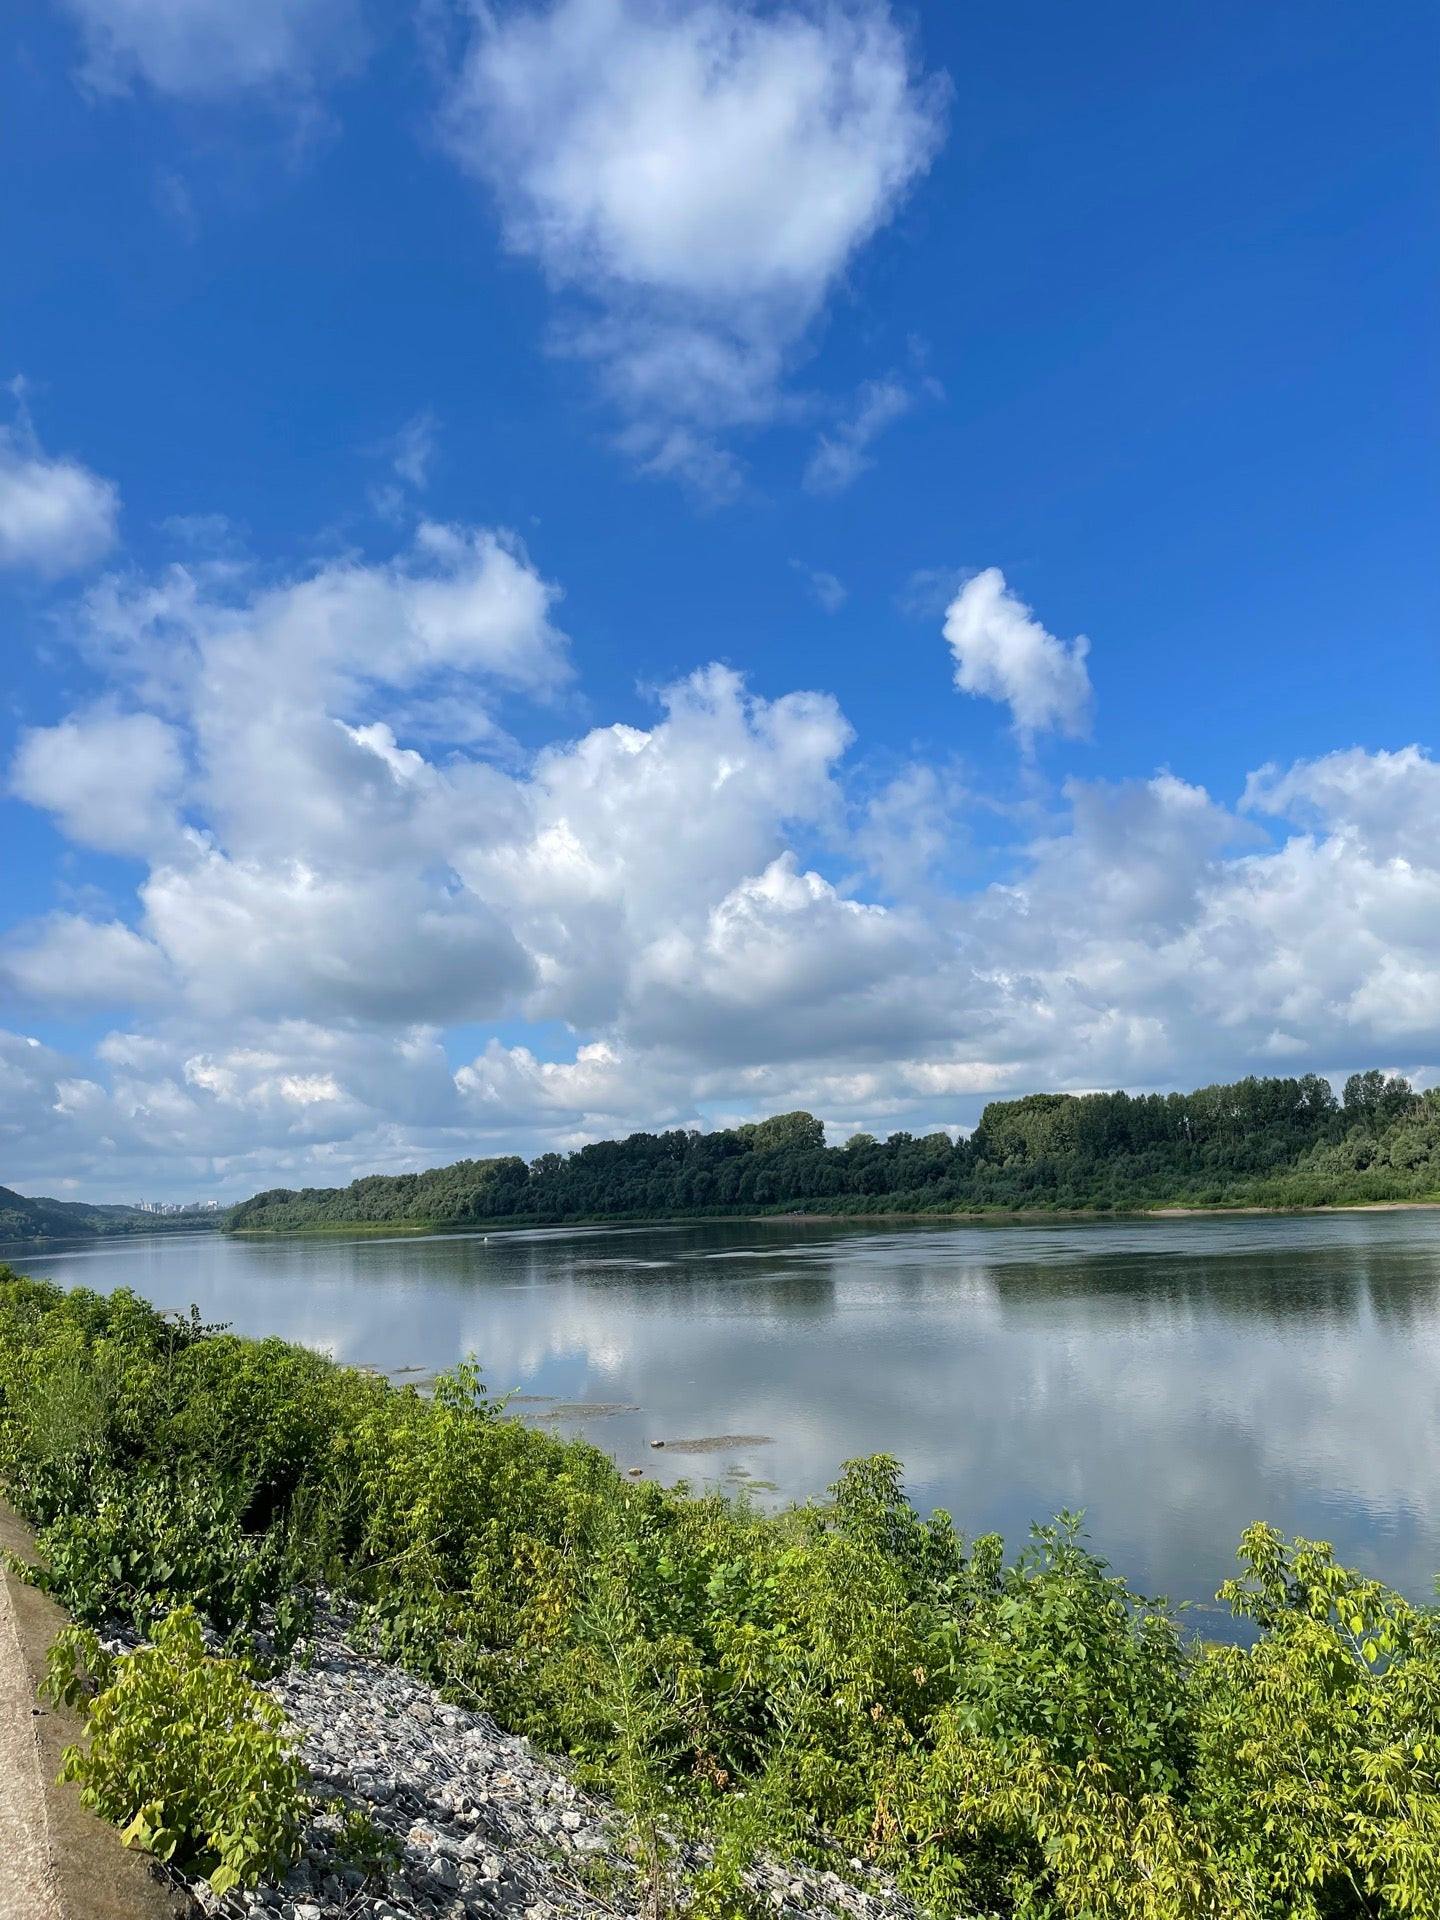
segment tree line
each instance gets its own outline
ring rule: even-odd
[[[823,1122],[803,1111],[729,1129],[644,1132],[530,1160],[510,1154],[413,1173],[367,1176],[343,1188],[273,1189],[236,1205],[223,1222],[231,1232],[364,1225],[443,1225],[689,1217],[772,1211],[950,1213],[1131,1210],[1164,1206],[1304,1206],[1421,1198],[1440,1191],[1440,1092],[1417,1093],[1406,1080],[1374,1070],[1349,1076],[1339,1097],[1321,1076],[1252,1077],[1183,1094],[1037,1094],[988,1104],[970,1136],[857,1133],[840,1146],[826,1147]]]

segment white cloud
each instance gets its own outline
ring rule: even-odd
[[[115,544],[120,501],[117,487],[75,460],[43,454],[26,422],[18,430],[0,429],[0,566],[27,568],[49,579],[82,568],[103,556]]]
[[[898,610],[908,618],[925,621],[941,619],[969,576],[964,569],[940,567],[915,569],[893,597]]]
[[[1026,744],[1040,731],[1055,730],[1075,738],[1087,734],[1092,691],[1085,663],[1090,644],[1083,635],[1066,644],[1045,630],[1024,603],[1008,591],[1002,571],[991,566],[969,580],[947,608],[943,631],[955,658],[955,686],[969,694],[1010,705],[1015,730]]]
[[[618,437],[618,447],[636,458],[643,474],[679,479],[710,504],[718,505],[736,498],[744,486],[744,468],[739,458],[712,438],[689,427],[652,418],[633,425]]]
[[[22,735],[11,773],[11,789],[15,796],[54,815],[58,826],[73,841],[107,852],[153,854],[179,831],[173,805],[185,775],[182,746],[174,728],[149,712],[122,714],[101,708],[49,728],[31,729]]]
[[[564,1137],[598,1136],[608,1124],[623,1129],[634,1102],[628,1065],[607,1041],[579,1045],[573,1062],[541,1060],[526,1046],[505,1047],[493,1039],[475,1061],[461,1067],[454,1078],[471,1122],[484,1128],[505,1127],[522,1114]],[[664,1104],[657,1108],[657,1123],[676,1111],[673,1088]]]
[[[96,922],[76,914],[57,913],[25,929],[20,937],[0,945],[0,983],[24,1000],[53,1006],[80,1003],[110,1009],[156,1003],[173,988],[161,950],[119,921]]]
[[[331,561],[290,580],[257,580],[233,558],[103,583],[85,596],[76,634],[112,698],[22,736],[11,783],[78,844],[127,853],[146,865],[130,910],[55,914],[13,930],[0,949],[0,987],[17,1005],[130,1009],[130,1020],[87,1059],[0,1047],[0,1141],[11,1169],[72,1169],[97,1191],[107,1165],[132,1186],[223,1179],[228,1189],[342,1179],[359,1166],[432,1163],[491,1148],[531,1150],[632,1128],[807,1105],[846,1127],[968,1123],[987,1094],[1045,1086],[1180,1084],[1303,1065],[1440,1067],[1440,771],[1421,749],[1343,753],[1254,775],[1238,811],[1172,773],[1120,785],[1072,783],[1046,835],[1012,852],[996,885],[963,884],[965,835],[986,798],[921,760],[878,787],[845,767],[854,736],[833,697],[811,690],[763,700],[729,668],[705,668],[666,690],[650,725],[597,725],[531,753],[493,752],[502,691],[550,700],[567,672],[550,588],[514,544],[486,531],[430,528],[394,562]],[[1004,616],[1039,633],[1041,703],[1025,707],[1034,637],[1003,658],[1018,725],[1057,717],[1050,639],[1013,600]],[[448,730],[438,746],[406,716],[433,698]],[[540,1023],[504,1042],[499,1021]]]
[[[345,869],[320,872],[303,860],[243,860],[214,853],[156,871],[141,889],[148,928],[187,989],[190,1002],[207,1013],[399,1025],[428,1021],[461,1022],[501,1015],[531,980],[531,964],[496,911],[473,895],[423,872],[398,870],[364,860],[359,848]]]
[[[863,384],[851,415],[837,424],[829,433],[821,433],[805,470],[804,485],[809,492],[831,495],[843,491],[874,463],[868,449],[881,432],[912,409],[917,397],[915,390],[895,376]]]
[[[954,769],[915,762],[902,769],[871,795],[852,829],[852,847],[872,875],[891,893],[922,899],[929,890],[930,876],[967,843],[967,795]]]
[[[224,559],[170,568],[155,581],[112,575],[86,595],[78,639],[98,665],[133,682],[156,704],[244,700],[253,720],[300,702],[314,709],[358,699],[364,687],[413,688],[463,678],[474,690],[483,680],[541,695],[557,691],[570,675],[564,642],[548,617],[559,592],[539,576],[512,535],[424,522],[407,552],[386,564],[334,561],[279,585],[258,584],[240,563]]]
[[[1302,795],[1366,792],[1375,808],[1362,834],[1341,804],[1272,845],[1199,788],[1167,775],[1123,786],[1074,786],[1066,829],[1034,845],[1012,879],[969,895],[939,895],[913,878],[932,857],[953,800],[913,768],[882,798],[887,831],[912,806],[924,856],[891,872],[906,898],[887,909],[850,896],[796,858],[785,827],[823,823],[841,802],[836,763],[848,737],[834,705],[814,695],[772,705],[747,698],[733,676],[712,672],[680,687],[653,729],[600,728],[487,788],[375,735],[380,759],[401,758],[414,813],[388,830],[384,866],[362,867],[376,824],[361,811],[349,843],[330,848],[323,877],[214,857],[147,882],[144,932],[55,920],[25,955],[6,954],[12,988],[102,991],[138,1004],[147,983],[166,982],[166,1012],[153,1032],[116,1035],[92,1062],[58,1062],[44,1092],[0,1096],[24,1143],[18,1164],[77,1165],[119,1163],[218,1168],[231,1187],[346,1177],[355,1166],[435,1162],[490,1147],[529,1150],[642,1126],[685,1123],[715,1106],[738,1117],[801,1104],[848,1124],[929,1126],[973,1118],[985,1096],[1039,1086],[1190,1084],[1239,1072],[1378,1060],[1414,1068],[1440,1061],[1440,863],[1398,861],[1384,846],[1412,809],[1415,786],[1394,780],[1399,759],[1415,784],[1440,780],[1425,755],[1332,756],[1282,776]],[[464,1018],[508,990],[513,1010],[568,1022],[577,1034],[568,1057],[492,1040],[458,1073],[446,1066],[436,1022]],[[452,924],[427,920],[423,864],[444,847],[465,891]],[[532,971],[506,987],[484,928],[499,925]],[[1373,797],[1395,796],[1388,821]]]
[[[0,1150],[9,1180],[30,1191],[53,1190],[63,1179],[94,1195],[125,1199],[158,1183],[200,1191],[247,1191],[290,1173],[298,1177],[348,1170],[357,1150],[386,1165],[401,1148],[401,1134],[444,1142],[444,1123],[462,1119],[452,1079],[432,1036],[375,1042],[353,1032],[339,1035],[292,1022],[207,1037],[114,1032],[85,1063],[19,1034],[0,1031]]]
[[[1169,774],[1118,787],[1074,785],[1067,830],[1033,845],[1013,879],[969,895],[939,894],[916,876],[936,862],[955,801],[930,770],[910,769],[880,809],[887,839],[909,806],[919,842],[908,859],[895,853],[887,878],[911,896],[887,913],[846,897],[786,854],[731,886],[700,920],[684,914],[643,942],[643,921],[632,928],[630,985],[600,1021],[602,1053],[541,1064],[492,1045],[465,1082],[487,1090],[477,1124],[541,1124],[552,1138],[660,1122],[718,1102],[741,1114],[805,1103],[836,1118],[922,1125],[974,1117],[983,1095],[1042,1086],[1193,1084],[1234,1073],[1378,1059],[1419,1067],[1440,1063],[1440,869],[1432,846],[1424,871],[1398,863],[1377,848],[1378,821],[1363,846],[1343,812],[1328,815],[1322,835],[1299,830],[1272,847],[1202,790]],[[1296,791],[1329,791],[1360,779],[1351,755],[1292,769]],[[1382,765],[1373,784],[1396,794],[1396,823],[1414,803]],[[1432,761],[1414,755],[1414,778],[1440,780]]]
[[[803,871],[788,850],[755,875],[745,877],[709,910],[702,928],[662,933],[642,955],[625,1025],[633,1045],[677,1049],[698,1066],[769,1065],[789,1059],[815,1060],[833,1052],[889,1055],[935,1032],[935,1013],[914,1003],[915,977],[942,964],[942,952],[932,930],[901,914],[846,898],[817,872]]]
[[[1370,753],[1356,747],[1279,771],[1271,765],[1250,776],[1242,805],[1257,812],[1298,819],[1323,831],[1342,832],[1378,859],[1429,864],[1440,841],[1440,767],[1415,744],[1399,751]]]
[[[773,416],[788,362],[857,252],[891,217],[900,199],[934,156],[942,135],[944,83],[918,79],[906,40],[882,0],[761,10],[740,0],[556,0],[499,14],[477,6],[474,37],[445,107],[444,134],[458,161],[495,191],[510,248],[535,260],[555,288],[580,298],[563,334],[569,350],[593,359],[630,422],[628,445],[643,461],[708,482],[716,432]]]
[[[1010,1003],[1012,1046],[1068,1084],[1113,1084],[1128,1078],[1177,1083],[1256,1063],[1400,1061],[1419,1067],[1440,1055],[1440,870],[1434,838],[1422,864],[1395,858],[1386,842],[1403,828],[1417,786],[1440,784],[1440,770],[1426,756],[1342,754],[1297,765],[1272,790],[1307,796],[1362,788],[1374,810],[1364,829],[1332,798],[1320,831],[1295,831],[1275,846],[1254,850],[1254,835],[1203,792],[1169,775],[1123,787],[1075,787],[1071,831],[1039,847],[1030,874],[987,895],[975,922],[975,942]],[[1393,780],[1395,759],[1409,760],[1413,783]],[[1392,797],[1388,819],[1375,806],[1381,791]]]
[[[430,467],[436,451],[437,421],[432,413],[424,410],[406,422],[395,439],[392,466],[398,477],[413,488],[423,491],[428,483]]]
[[[548,620],[554,594],[512,543],[491,532],[425,525],[412,551],[383,567],[333,562],[289,583],[257,586],[230,564],[172,569],[157,582],[108,579],[86,597],[79,635],[95,661],[154,711],[93,710],[23,735],[10,776],[16,795],[47,810],[74,841],[147,859],[142,933],[164,959],[179,1002],[219,1014],[394,1022],[494,1015],[532,979],[533,967],[493,908],[459,883],[449,859],[472,838],[503,834],[517,806],[512,783],[478,763],[448,778],[370,712],[376,702],[437,688],[458,707],[487,713],[499,686],[549,698],[568,675],[564,641]],[[36,958],[60,937],[45,929],[24,931],[10,977],[31,991],[44,977]],[[77,943],[71,974],[92,958],[102,994],[113,973],[118,934]]]
[[[598,728],[574,744],[541,753],[528,779],[516,786],[517,826],[513,833],[454,855],[458,872],[482,897],[499,902],[535,959],[540,981],[528,1010],[581,1024],[615,1021],[643,988],[637,970],[647,949],[684,929],[703,929],[713,905],[784,852],[786,827],[829,820],[841,801],[831,773],[851,734],[833,699],[798,693],[770,703],[747,696],[739,676],[716,666],[667,691],[665,718],[648,732],[629,727]]]
[[[275,90],[303,93],[324,75],[353,70],[363,50],[363,33],[355,0],[60,0],[84,37],[85,59],[80,77],[95,93],[124,93],[138,79],[164,95],[206,102],[236,93]]]
[[[831,614],[837,613],[848,598],[848,590],[836,575],[825,570],[812,568],[797,560],[790,563],[805,579],[811,595],[824,611]]]

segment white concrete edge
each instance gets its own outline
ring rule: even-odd
[[[0,1920],[63,1920],[45,1784],[36,1733],[35,1696],[30,1668],[21,1645],[9,1584],[12,1576],[0,1562]]]

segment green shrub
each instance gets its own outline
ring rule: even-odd
[[[1278,1906],[1295,1920],[1320,1920],[1336,1911],[1440,1917],[1440,1618],[1433,1609],[1417,1609],[1379,1583],[1336,1565],[1331,1549],[1255,1525],[1242,1538],[1243,1578],[1227,1583],[1220,1597],[1262,1630],[1253,1647],[1214,1649],[1197,1674],[1195,1809],[1238,1872],[1269,1887]]]
[[[82,1803],[121,1827],[123,1840],[208,1877],[215,1892],[253,1883],[266,1873],[282,1871],[297,1855],[300,1826],[310,1806],[305,1775],[276,1704],[251,1684],[238,1662],[206,1656],[199,1619],[191,1608],[178,1608],[156,1627],[153,1644],[112,1660],[91,1630],[79,1626],[62,1630],[51,1653],[45,1689],[53,1700],[85,1705],[87,1741],[65,1752],[61,1778],[80,1784]],[[91,1699],[77,1671],[77,1664],[94,1676],[101,1690]]]
[[[175,1476],[148,1468],[125,1477],[107,1467],[96,1471],[77,1510],[57,1517],[37,1535],[44,1564],[33,1578],[81,1620],[96,1626],[109,1616],[132,1620],[142,1631],[181,1603],[193,1603],[222,1632],[258,1621],[263,1607],[287,1590],[289,1570],[284,1532],[247,1534],[239,1524],[238,1501],[210,1477],[193,1472]]]

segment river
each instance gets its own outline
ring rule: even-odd
[[[1058,1508],[1083,1509],[1092,1541],[1139,1590],[1205,1603],[1232,1569],[1239,1530],[1253,1518],[1332,1541],[1346,1559],[1428,1599],[1440,1559],[1440,1212],[934,1226],[788,1220],[398,1238],[231,1239],[204,1233],[44,1247],[0,1244],[0,1261],[71,1286],[132,1287],[162,1307],[189,1308],[250,1334],[277,1334],[415,1382],[471,1353],[517,1417],[592,1438],[628,1472],[750,1489],[763,1502],[822,1494],[846,1457],[882,1450],[900,1457],[916,1504],[946,1506],[967,1535],[998,1528],[1013,1542]]]

